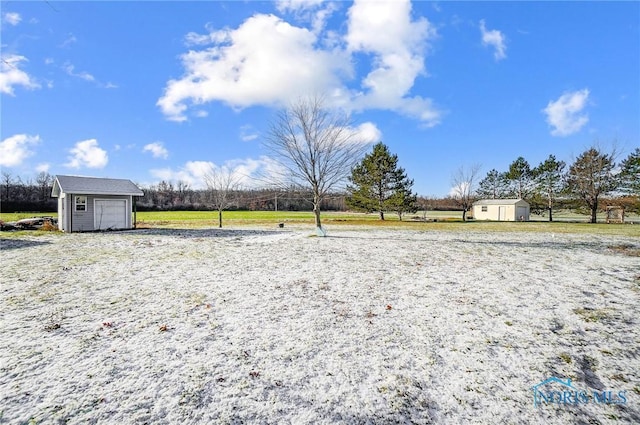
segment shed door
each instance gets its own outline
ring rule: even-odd
[[[505,221],[506,219],[506,207],[504,206],[499,206],[498,213],[498,220],[501,221]]]
[[[127,218],[126,200],[95,200],[94,225],[95,230],[120,229],[126,228]]]
[[[517,206],[517,217],[516,215],[517,220],[528,220],[527,214],[526,207],[522,206]]]

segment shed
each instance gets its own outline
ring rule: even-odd
[[[58,226],[60,230],[67,232],[75,232],[105,230],[130,229],[135,227],[135,220],[132,213],[135,208],[135,197],[144,195],[142,190],[130,180],[122,179],[87,177],[59,175],[55,177],[52,192],[52,197],[58,197]]]
[[[530,217],[530,204],[521,199],[486,199],[477,201],[473,205],[473,217],[477,220],[510,221],[528,221]]]

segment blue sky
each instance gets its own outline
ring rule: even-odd
[[[551,154],[568,162],[596,142],[608,147],[615,139],[624,156],[640,145],[640,2],[443,2],[367,1],[345,2],[286,0],[277,2],[144,2],[1,1],[1,111],[0,166],[15,177],[33,178],[38,172],[128,178],[144,186],[164,180],[183,180],[198,188],[208,167],[225,167],[241,175],[246,186],[258,184],[251,176],[268,174],[275,166],[261,145],[276,111],[299,97],[314,93],[324,94],[328,104],[350,112],[354,129],[368,142],[383,141],[398,157],[420,195],[439,196],[449,194],[452,174],[461,166],[482,165],[481,178],[491,169],[505,170],[520,155],[535,166]]]

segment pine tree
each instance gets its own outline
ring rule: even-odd
[[[522,157],[518,157],[510,166],[508,171],[505,175],[511,186],[511,192],[516,198],[521,199],[528,197],[532,184],[532,172],[529,163]]]
[[[613,173],[615,166],[614,155],[601,152],[598,148],[592,147],[580,155],[570,167],[567,178],[568,189],[582,200],[591,211],[591,223],[597,223],[597,216],[598,204],[600,196],[616,190],[619,185],[619,181]]]
[[[621,166],[622,169],[621,174],[621,188],[623,192],[640,197],[640,148],[636,148],[627,158],[622,161]]]
[[[397,213],[400,221],[402,221],[403,213],[413,213],[418,210],[417,195],[411,192],[410,188],[413,184],[413,180],[407,180],[408,185],[400,187],[389,201],[390,209]]]
[[[417,196],[411,192],[413,181],[407,177],[404,169],[398,166],[398,155],[392,155],[384,143],[380,142],[374,146],[372,153],[368,154],[353,168],[351,177],[349,178],[350,184],[347,188],[349,195],[346,200],[348,206],[353,209],[368,212],[378,212],[381,220],[385,219],[384,215],[385,211],[393,211],[398,213],[401,220],[403,212],[413,212],[417,210]]]
[[[546,198],[549,217],[549,222],[553,221],[552,214],[553,204],[558,193],[560,193],[564,187],[564,169],[566,165],[564,161],[557,161],[554,155],[549,155],[549,157],[537,167],[532,172],[536,186],[536,192]]]
[[[507,192],[507,180],[505,174],[507,173],[500,173],[496,170],[492,169],[487,174],[485,178],[478,183],[477,195],[482,198],[491,199],[499,199],[505,196]]]

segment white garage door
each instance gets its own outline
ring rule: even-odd
[[[123,229],[127,227],[127,217],[126,200],[95,200],[94,225],[95,230],[119,229]]]

